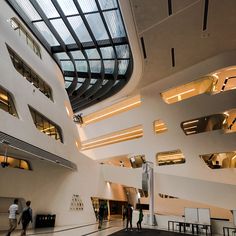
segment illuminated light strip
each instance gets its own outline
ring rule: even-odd
[[[171,155],[165,154],[157,154],[160,155],[160,159],[162,157],[171,157],[180,156],[184,157],[183,154],[184,153],[178,153],[174,154],[169,154]]]
[[[192,127],[187,127],[185,128],[184,126],[184,130],[193,129],[193,128],[197,128],[197,126],[190,126]]]
[[[113,140],[101,143],[95,144],[90,146],[90,145],[86,147],[82,147],[81,151],[82,150],[84,150],[93,148],[103,146],[108,144],[112,144],[117,143],[123,141],[129,140],[135,138],[142,137],[143,134],[135,134],[137,135],[133,135],[131,136],[125,137],[115,140]]]
[[[186,134],[191,134],[196,133],[196,131],[187,131]]]
[[[55,126],[51,126],[51,127],[43,129],[44,130],[39,130],[42,132],[55,128]]]
[[[230,159],[233,160],[236,158],[236,154]]]
[[[218,74],[220,73],[216,73],[212,74],[212,76],[218,79],[219,79],[219,78]]]
[[[161,126],[165,125],[165,123],[161,123],[159,124],[155,124],[155,127]]]
[[[140,129],[135,129],[135,130],[123,133],[121,133],[116,135],[110,136],[100,139],[89,142],[82,144],[84,146],[89,145],[93,143],[97,143],[102,141],[106,141],[106,140],[114,138],[118,138],[127,134],[130,134],[141,131],[143,134],[143,129],[138,128]]]
[[[159,131],[163,131],[168,129],[166,127],[164,128],[157,129],[154,131],[158,132]]]
[[[167,100],[180,96],[184,94],[186,94],[190,92],[195,91],[195,88],[188,90],[178,94],[171,96],[165,99]]]
[[[91,122],[107,116],[123,110],[130,107],[135,105],[137,104],[141,104],[141,100],[137,101],[126,106],[119,108],[116,109],[112,111],[99,116],[88,120],[86,121],[85,119],[84,123],[87,124]]]
[[[4,101],[8,101],[9,100],[7,95],[4,94],[0,94],[0,98],[4,100]]]
[[[109,144],[111,144],[123,141],[129,140],[135,138],[142,137],[143,135],[143,133],[139,133],[141,134],[137,134],[130,136],[124,137],[116,140],[112,140],[105,142],[92,145],[90,146],[89,144],[87,147],[83,147],[82,146],[81,151],[94,148],[102,146]],[[84,146],[86,145],[81,145]]]
[[[187,121],[189,122],[184,122],[184,124],[182,125],[191,124],[199,121],[198,118],[197,120]]]
[[[0,98],[0,103],[4,104],[8,106],[9,105],[7,101],[3,100]]]

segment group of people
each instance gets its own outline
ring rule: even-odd
[[[16,229],[17,225],[17,216],[19,213],[19,205],[18,207],[19,200],[15,198],[13,204],[11,204],[8,211],[9,213],[9,228],[7,232],[6,236],[10,236],[12,232]],[[28,226],[31,221],[32,223],[32,210],[30,206],[31,205],[31,201],[27,201],[26,203],[26,207],[25,207],[20,215],[18,222],[18,224],[22,223],[22,227],[21,236],[26,235],[26,231]]]
[[[123,216],[123,220],[127,219],[126,220],[126,226],[125,230],[128,231],[130,225],[130,231],[133,231],[132,224],[133,208],[131,204],[128,204],[128,206],[124,208]],[[105,213],[105,208],[106,208],[104,203],[101,203],[97,216],[98,218],[98,229],[100,230],[102,227],[103,222]],[[142,226],[141,226],[143,219],[143,212],[141,207],[139,210],[139,214],[137,224],[137,230],[140,231],[142,230]]]
[[[126,226],[125,230],[128,231],[129,227],[130,224],[130,231],[133,231],[132,224],[132,222],[133,208],[131,204],[128,204],[127,208],[124,209],[124,213],[123,218],[124,221],[126,217]],[[139,214],[137,224],[137,230],[140,231],[142,230],[142,228],[141,224],[143,220],[143,215],[144,217],[143,212],[141,207],[139,210]]]

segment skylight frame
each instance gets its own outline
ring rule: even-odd
[[[112,14],[121,15],[120,9],[117,0],[113,0],[109,2],[101,2],[104,0],[92,0],[92,4],[96,7],[83,11],[84,5],[79,5],[79,1],[75,0],[70,0],[70,4],[64,5],[61,0],[52,0],[44,4],[44,0],[24,0],[24,4],[28,4],[33,10],[34,14],[28,15],[28,11],[24,11],[17,3],[23,1],[6,0],[18,13],[36,36],[43,44],[48,51],[53,55],[59,53],[63,53],[67,54],[69,60],[72,62],[74,70],[65,71],[61,66],[65,78],[69,74],[73,79],[68,87],[68,81],[64,80],[71,101],[74,112],[76,112],[114,94],[124,87],[130,77],[132,68],[132,55],[129,44],[122,17],[119,18],[119,23],[122,26],[117,26],[112,23],[107,22],[106,15]],[[71,21],[72,17],[81,17],[83,24],[87,30],[88,41],[80,40],[78,33]],[[91,29],[95,27],[87,20],[94,16],[98,17],[104,26],[103,29],[106,37],[97,37],[96,33]],[[80,49],[86,61],[87,71],[80,71],[78,64],[80,58],[74,58],[72,52]],[[65,37],[63,38],[62,34],[55,29],[53,23],[59,21],[63,22],[64,28],[68,30],[67,32],[71,39],[67,41]],[[88,58],[84,50],[97,49],[101,63],[94,63],[95,58]],[[35,27],[42,24],[54,36],[50,36],[51,40],[44,35],[40,34],[40,27]],[[98,86],[89,93],[89,97],[86,97],[86,90],[91,89],[91,85],[90,81],[92,77],[102,81],[94,84],[93,82],[93,86]],[[123,56],[119,58],[120,52],[117,47],[125,45],[127,58]],[[112,59],[104,55],[104,48],[112,48]],[[77,80],[81,77],[86,78],[82,87],[76,89],[77,85]],[[119,28],[123,29],[121,35],[114,34]],[[108,67],[109,61],[113,64],[114,60],[114,69]],[[60,59],[65,60],[65,58],[55,57],[60,66]],[[94,65],[101,67],[94,70]],[[67,8],[71,5],[71,9]],[[107,60],[106,64],[103,60]],[[102,82],[106,79],[106,83]],[[46,7],[49,3],[50,6]],[[93,65],[92,69],[90,65]]]

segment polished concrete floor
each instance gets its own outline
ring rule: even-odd
[[[58,227],[52,228],[31,229],[27,230],[27,235],[31,235],[50,236],[83,236],[87,235],[96,236],[102,236],[109,235],[122,229],[123,229],[123,222],[120,220],[115,220],[117,221],[104,222],[103,226],[101,230],[98,230],[98,224],[93,224],[77,226]],[[17,236],[21,235],[19,230],[15,230],[11,235],[12,236]],[[3,232],[0,232],[0,236],[5,236],[6,232],[1,231]]]
[[[182,234],[178,232],[169,231],[163,230],[158,229],[158,226],[151,226],[143,224],[142,227],[144,228],[139,233],[135,227],[131,232],[131,230],[125,231],[125,223],[121,220],[112,220],[114,221],[104,222],[102,229],[98,231],[98,224],[80,225],[60,227],[51,228],[31,229],[27,231],[27,235],[50,236],[107,236],[109,235],[114,236],[130,236],[134,235],[141,236],[150,236],[154,235],[163,236],[185,236],[191,234]],[[10,236],[20,236],[20,231],[16,229]],[[0,236],[5,236],[7,232],[0,231]],[[215,236],[223,236],[219,235],[213,234]],[[202,236],[206,236],[203,233]]]
[[[138,236],[147,235],[153,235],[147,230],[151,228],[155,229],[155,227],[144,225],[143,227],[143,231],[141,232],[137,232],[136,228],[135,228],[131,231],[126,232],[124,228],[125,228],[124,223],[122,220],[116,220],[108,222],[104,222],[103,226],[101,230],[98,230],[98,224],[94,224],[78,226],[47,228],[37,229],[38,230],[32,229],[27,231],[27,235],[51,236],[88,236],[86,235],[93,236],[102,236],[113,235],[113,234],[118,236],[121,235],[140,235]],[[13,236],[19,236],[21,231],[17,230],[16,230],[10,235]],[[0,232],[0,236],[5,236],[7,232]],[[165,236],[171,236],[170,234],[168,235],[162,235]]]

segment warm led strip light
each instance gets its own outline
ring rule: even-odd
[[[160,128],[155,130],[157,132],[167,130],[167,128],[165,126],[164,128]]]
[[[183,95],[189,93],[196,90],[195,89],[195,88],[188,90],[175,95],[171,96],[165,99],[167,99],[167,100]]]
[[[99,120],[107,118],[112,115],[114,115],[118,113],[122,112],[126,110],[134,108],[140,105],[141,104],[141,100],[140,96],[135,96],[137,97],[134,97],[113,105],[110,108],[112,109],[113,106],[119,106],[119,104],[125,103],[129,103],[129,104],[125,105],[121,105],[121,107],[115,108],[113,110],[109,111],[106,112],[105,110],[109,108],[107,108],[103,109],[105,113],[100,115],[96,116],[96,113],[102,113],[102,110],[94,113],[94,114],[95,117],[88,118],[93,115],[93,114],[90,114],[86,116],[83,118],[85,126],[86,125],[90,123],[95,122]],[[128,102],[130,101],[128,100],[136,100],[131,103]]]
[[[168,130],[167,129],[167,128],[165,123],[161,120],[158,120],[154,121],[154,129],[155,133],[161,133]]]
[[[199,121],[198,118],[197,120],[187,121],[189,122],[184,122],[183,126],[184,125],[195,123]]]
[[[130,131],[126,131],[123,133],[121,133],[103,138],[91,141],[82,143],[82,149],[80,150],[84,150],[93,148],[109,144],[111,144],[119,142],[136,138],[144,136],[143,135],[143,129],[139,127],[136,127],[134,130]]]
[[[197,128],[199,126],[193,126],[189,127],[184,127],[184,130],[187,130]]]

